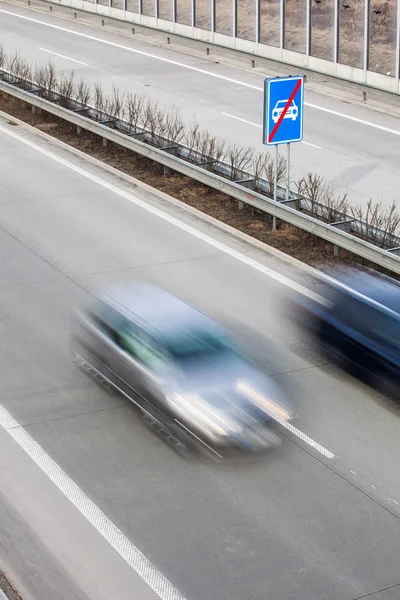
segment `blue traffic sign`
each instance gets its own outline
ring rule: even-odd
[[[292,76],[294,77],[274,78],[266,79],[264,83],[264,124],[263,131],[264,137],[263,142],[267,145],[271,145],[284,144],[302,141],[303,137],[304,107],[304,80],[303,76]]]

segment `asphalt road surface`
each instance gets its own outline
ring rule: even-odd
[[[116,600],[164,598],[170,600],[356,600],[372,595],[375,600],[398,600],[400,592],[400,465],[399,416],[384,399],[324,364],[298,335],[280,311],[281,292],[299,285],[307,286],[307,277],[274,256],[257,250],[149,193],[106,172],[24,126],[12,126],[0,119],[0,399],[0,564],[27,599],[110,599]],[[142,425],[133,406],[123,399],[108,394],[86,378],[72,362],[69,349],[71,311],[86,299],[92,286],[129,281],[139,276],[167,287],[230,327],[254,351],[265,370],[292,394],[297,414],[291,431],[282,430],[283,445],[261,461],[218,465],[204,461],[184,462]]]
[[[261,127],[262,123],[263,79],[272,74],[258,71],[252,73],[197,57],[144,43],[116,33],[107,33],[103,28],[79,24],[73,19],[61,19],[48,14],[0,2],[0,42],[8,52],[19,51],[21,55],[35,62],[46,62],[51,59],[59,70],[68,72],[72,69],[88,81],[101,81],[110,93],[113,85],[126,91],[143,93],[160,102],[161,106],[177,106],[187,120],[196,117],[203,127],[233,143],[252,146],[263,151]],[[344,100],[306,91],[305,128],[304,143],[292,144],[292,180],[296,180],[308,171],[318,172],[339,190],[350,189],[353,203],[365,205],[369,198],[388,204],[398,195],[400,180],[398,167],[400,160],[400,128],[399,119],[381,112],[351,104]],[[92,18],[79,13],[79,22]]]

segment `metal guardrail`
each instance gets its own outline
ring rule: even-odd
[[[218,173],[211,172],[199,164],[193,164],[187,160],[189,149],[177,143],[170,143],[168,147],[157,148],[126,133],[112,129],[107,125],[82,115],[78,111],[92,114],[97,112],[91,107],[81,107],[74,111],[58,105],[56,93],[52,102],[37,95],[43,91],[34,85],[29,92],[18,88],[20,81],[9,82],[3,81],[6,77],[10,78],[10,74],[3,69],[0,73],[0,91],[76,126],[78,131],[85,130],[147,158],[161,164],[166,168],[180,173],[241,202],[257,209],[325,240],[338,248],[342,248],[392,272],[400,274],[400,258],[387,250],[378,247],[345,231],[339,229],[345,222],[350,230],[359,233],[366,230],[366,224],[344,215],[336,223],[328,224],[300,211],[309,209],[311,201],[291,191],[290,200],[286,202],[286,190],[279,185],[277,202],[266,196],[253,190],[245,185],[255,178],[253,174],[242,172],[240,184],[226,179],[228,165],[210,159]],[[142,129],[136,136],[145,139],[150,134]],[[391,244],[400,247],[400,239],[392,236]],[[375,230],[371,232],[374,239],[379,239],[379,231]],[[260,187],[268,188],[270,184],[266,181],[261,181]],[[316,210],[327,211],[323,204],[319,204]],[[295,209],[292,205],[299,206],[301,210]],[[110,118],[114,122],[119,120],[114,117]],[[181,154],[182,158],[171,153]]]
[[[8,598],[3,590],[0,587],[0,600],[8,600]]]

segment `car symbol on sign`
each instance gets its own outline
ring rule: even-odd
[[[289,100],[282,100],[277,102],[272,112],[272,119],[274,123],[277,123],[288,101]],[[293,122],[298,118],[298,107],[293,100],[286,113],[283,119],[291,118]]]

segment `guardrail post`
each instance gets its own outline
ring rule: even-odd
[[[76,129],[78,135],[80,135],[82,130],[80,126],[77,126]]]
[[[105,138],[103,138],[102,143],[103,147],[107,147],[108,144],[108,140]]]
[[[333,247],[334,255],[334,256],[338,256],[339,254],[339,248],[335,243]]]

